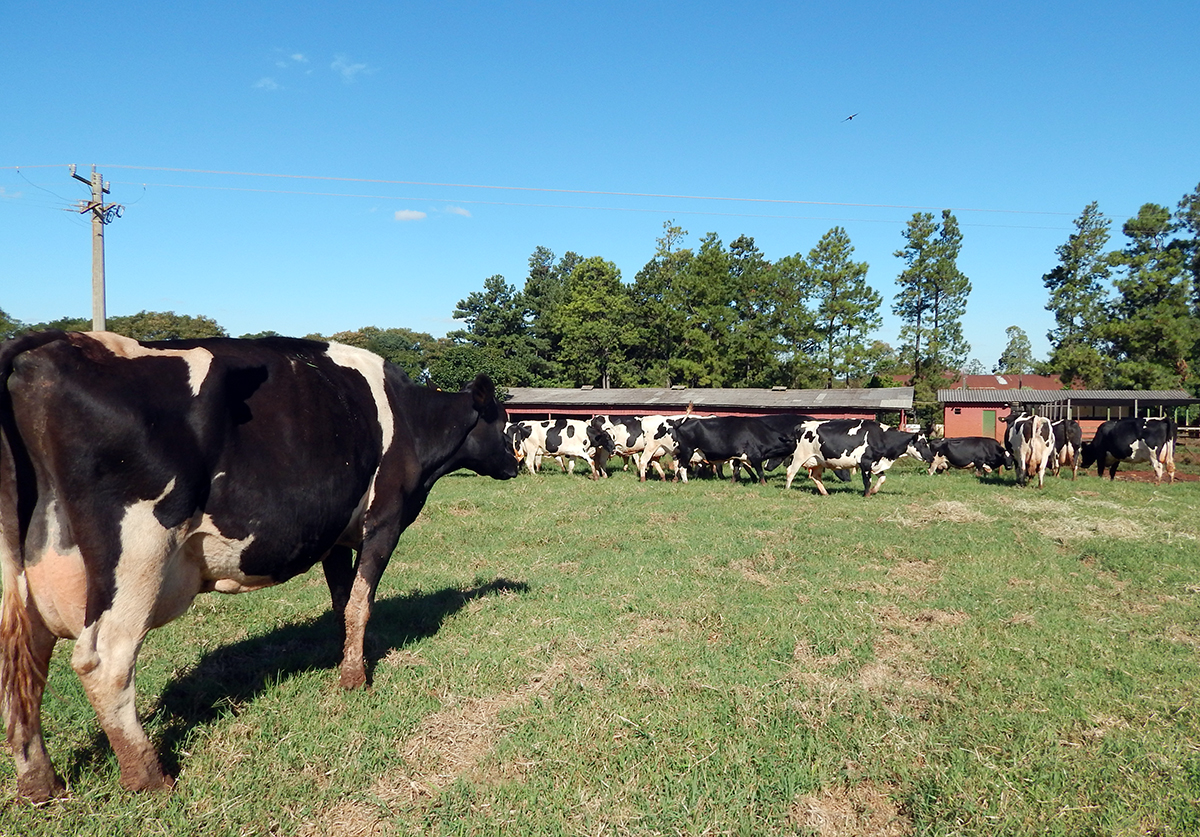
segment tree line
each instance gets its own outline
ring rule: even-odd
[[[917,388],[917,401],[928,401],[961,372],[988,372],[970,353],[961,324],[973,286],[957,265],[963,237],[955,215],[914,212],[894,254],[902,263],[890,309],[902,324],[895,347],[872,336],[881,324],[882,295],[867,282],[868,263],[856,260],[849,235],[840,225],[827,231],[808,252],[769,259],[746,234],[725,245],[715,232],[706,234],[695,248],[683,246],[689,233],[668,220],[651,257],[630,283],[611,260],[535,248],[521,288],[495,274],[456,305],[452,315],[464,325],[441,338],[403,328],[369,327],[327,335],[312,335],[370,349],[405,368],[412,378],[448,389],[459,387],[479,371],[488,372],[501,386],[694,387],[768,387],[811,388],[894,385],[898,377]],[[1028,336],[1017,326],[1007,328],[1007,345],[991,372],[1059,374],[1063,380],[1096,388],[1200,390],[1200,194],[1199,185],[1172,210],[1150,202],[1123,225],[1124,247],[1108,249],[1112,222],[1091,202],[1074,222],[1075,230],[1056,251],[1059,262],[1042,277],[1056,325],[1048,334],[1052,352],[1044,362],[1033,358]],[[210,318],[152,312],[109,319],[108,328],[142,340],[225,335],[225,330]],[[0,313],[0,335],[44,327],[89,329],[85,318],[26,325]]]

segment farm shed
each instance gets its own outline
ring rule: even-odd
[[[1187,431],[1188,407],[1194,416],[1200,401],[1182,390],[1079,390],[1022,388],[1018,389],[944,389],[938,391],[938,399],[942,404],[946,437],[987,436],[1003,440],[1005,428],[1002,418],[1009,414],[1011,405],[1018,404],[1032,412],[1052,419],[1071,418],[1080,422],[1085,439],[1090,439],[1098,426],[1106,420],[1135,416],[1170,416]]]
[[[682,414],[690,409],[694,414],[709,416],[751,416],[795,413],[811,415],[817,418],[852,418],[875,419],[880,413],[899,413],[901,424],[913,407],[913,389],[909,387],[860,389],[660,388],[600,389],[590,388],[516,388],[509,388],[509,399],[504,403],[511,420],[538,420],[552,418],[589,418],[595,415],[623,415]]]

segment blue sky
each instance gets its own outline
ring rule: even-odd
[[[1042,358],[1051,322],[1042,281],[1083,206],[1094,199],[1119,228],[1145,201],[1173,206],[1200,181],[1200,3],[597,3],[205,3],[117,3],[12,4],[5,10],[0,57],[0,308],[27,322],[90,314],[90,223],[69,208],[87,194],[65,167],[97,165],[126,214],[106,229],[109,316],[153,309],[212,316],[231,332],[329,333],[369,325],[446,333],[455,304],[496,273],[521,288],[535,247],[610,259],[631,282],[669,219],[689,231],[688,247],[715,231],[726,244],[744,233],[771,259],[809,251],[831,226],[844,226],[885,304],[880,338],[895,344],[899,325],[890,313],[904,225],[914,211],[954,209],[965,235],[959,265],[974,284],[964,324],[972,355],[990,368],[1004,347],[1006,326],[1023,327]]]

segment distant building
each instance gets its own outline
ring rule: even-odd
[[[914,390],[910,387],[863,389],[650,388],[607,389],[595,388],[529,388],[515,387],[509,389],[505,406],[511,420],[562,418],[589,418],[595,415],[676,415],[690,411],[697,415],[712,416],[747,416],[792,413],[811,415],[817,418],[851,418],[874,419],[883,413],[899,414],[901,424],[912,411]]]
[[[1057,377],[1028,375],[1014,376],[965,376],[966,387],[938,390],[938,399],[942,404],[945,437],[985,436],[1003,440],[1007,425],[1002,421],[1014,404],[1051,419],[1070,418],[1080,421],[1085,439],[1090,439],[1099,425],[1106,420],[1134,416],[1171,416],[1182,425],[1186,419],[1186,408],[1200,404],[1200,399],[1193,398],[1185,391],[1063,389]]]

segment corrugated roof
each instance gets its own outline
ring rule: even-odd
[[[938,401],[944,404],[1008,404],[1014,402],[1033,404],[1043,404],[1070,400],[1073,404],[1090,403],[1126,403],[1136,400],[1140,403],[1168,406],[1180,406],[1200,403],[1200,399],[1193,398],[1184,390],[1064,390],[1016,389],[1001,390],[991,389],[940,389],[937,393]]]
[[[683,389],[643,388],[618,389],[530,388],[515,387],[508,390],[510,396],[504,405],[511,409],[542,409],[554,406],[593,410],[598,413],[617,408],[644,409],[654,412],[682,412],[691,403],[695,410],[767,409],[788,412],[799,412],[816,407],[828,409],[911,410],[913,402],[913,387],[863,389],[795,389],[781,390],[746,388],[687,388]]]

